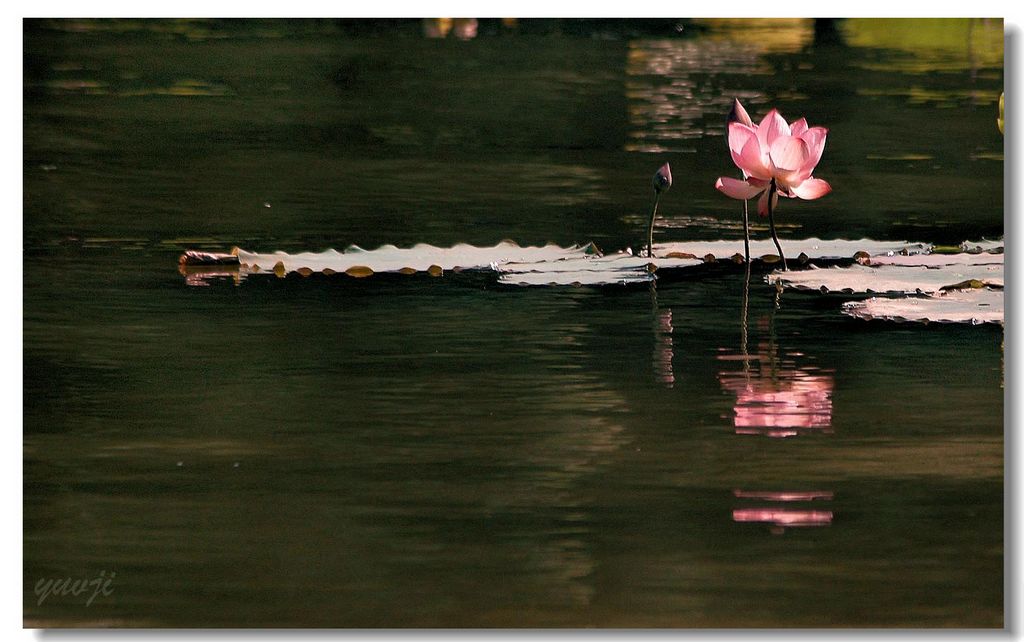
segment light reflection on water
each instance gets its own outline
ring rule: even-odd
[[[714,19],[697,22],[711,29],[709,36],[700,40],[633,40],[628,45],[626,96],[629,100],[630,141],[624,148],[628,151],[651,153],[678,152],[695,152],[696,148],[685,141],[725,133],[724,115],[729,111],[733,98],[737,98],[753,110],[759,111],[767,99],[763,92],[747,90],[723,91],[723,79],[734,75],[755,76],[771,76],[776,70],[763,57],[769,53],[794,53],[809,45],[813,36],[813,21],[805,19],[785,19],[764,21]]]
[[[829,502],[834,499],[834,491],[754,491],[737,489],[732,492],[735,498],[743,500],[755,500],[761,502],[775,502],[774,506],[751,508],[735,508],[732,513],[733,521],[739,523],[760,523],[769,525],[769,532],[775,535],[783,535],[786,528],[795,528],[831,526],[835,514],[830,510],[824,510],[818,506],[823,502]],[[814,508],[798,507],[791,507],[793,503],[814,504]]]
[[[791,437],[807,431],[831,432],[833,407],[832,398],[835,382],[833,373],[811,366],[797,367],[795,358],[780,358],[777,347],[766,343],[758,346],[758,352],[749,356],[749,361],[741,356],[741,362],[751,367],[742,371],[729,370],[720,372],[719,377],[723,389],[735,395],[732,420],[737,434],[760,435],[771,437]]]
[[[831,524],[834,514],[830,511],[786,509],[738,509],[733,511],[733,520],[738,523],[757,522],[765,522],[770,523],[778,529],[814,526],[826,526]]]
[[[723,94],[718,83],[717,74],[771,74],[773,70],[761,61],[758,46],[729,40],[721,41],[640,40],[631,42],[628,53],[626,95],[630,102],[629,107],[630,140],[624,148],[628,151],[652,153],[697,151],[687,141],[718,132],[717,126],[711,131],[705,131],[705,119],[709,117],[713,121],[729,110],[733,98]],[[737,97],[747,104],[760,104],[764,97],[754,92],[745,92]],[[724,133],[724,118],[720,129]]]

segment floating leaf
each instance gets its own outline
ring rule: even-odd
[[[857,261],[863,264],[875,266],[886,265],[932,267],[963,265],[1004,265],[1003,254],[980,253],[976,254],[961,253],[954,254],[902,255],[870,257]]]
[[[771,283],[779,283],[788,288],[852,294],[930,294],[940,292],[944,286],[949,286],[973,279],[990,286],[1003,286],[1003,265],[981,265],[959,264],[932,268],[921,266],[886,266],[874,267],[859,265],[768,274],[767,280]]]
[[[232,254],[211,253],[191,250],[186,252],[179,257],[179,265],[198,266],[227,265],[239,265],[238,257]]]
[[[1004,243],[1003,239],[993,240],[983,239],[979,241],[965,241],[960,244],[961,251],[972,253],[988,252],[995,253],[1002,253],[1004,250]]]
[[[654,272],[660,268],[680,268],[701,265],[703,261],[692,258],[650,258],[621,253],[612,256],[565,259],[556,261],[505,264],[494,267],[500,272],[499,282],[518,285],[592,285],[642,283],[654,280]]]
[[[620,285],[647,283],[654,280],[653,275],[647,274],[625,273],[618,274],[604,273],[592,271],[579,271],[577,272],[569,272],[547,273],[541,272],[508,274],[499,276],[499,282],[509,285],[526,286],[573,286]]]
[[[963,291],[951,291],[935,297],[913,297],[897,299],[887,298],[872,298],[864,301],[848,302],[843,305],[843,312],[852,316],[868,320],[876,319],[906,322],[970,323],[975,325],[985,323],[995,323],[1002,324],[1004,320],[1004,296],[1002,290],[982,289],[974,289]]]
[[[239,264],[242,278],[261,271],[260,265],[273,265],[272,272],[281,278],[294,271],[306,277],[317,272],[327,275],[344,273],[357,279],[383,273],[443,275],[446,269],[456,273],[466,270],[496,271],[500,283],[520,285],[592,285],[646,283],[655,279],[656,270],[685,269],[720,260],[742,263],[741,241],[713,241],[656,245],[654,257],[637,257],[627,251],[604,257],[594,245],[560,247],[556,245],[522,247],[509,240],[490,247],[478,247],[466,244],[445,248],[422,244],[405,249],[388,244],[371,251],[352,245],[343,252],[332,250],[316,253],[252,253],[235,247],[230,255],[189,251],[179,259],[186,265]],[[846,268],[817,268],[770,275],[767,281],[796,289],[855,294],[885,293],[891,295],[937,293],[947,289],[1003,286],[1003,242],[985,240],[948,247],[952,254],[931,253],[936,247],[921,243],[837,239],[828,241],[814,238],[786,243],[798,253],[801,264],[814,259],[855,259],[861,264]],[[752,254],[769,265],[780,260],[771,241],[752,241]]]
[[[567,258],[590,256],[593,251],[591,246],[579,246],[561,247],[551,244],[541,247],[522,247],[514,243],[505,241],[492,247],[477,247],[463,243],[446,249],[424,244],[418,244],[411,248],[399,248],[393,245],[385,245],[375,250],[366,250],[354,245],[341,252],[332,249],[319,253],[308,252],[292,254],[277,252],[268,254],[254,253],[239,249],[236,254],[243,265],[273,265],[280,262],[289,273],[304,267],[319,273],[328,268],[336,272],[345,272],[354,267],[369,269],[374,273],[391,272],[405,273],[418,272],[429,272],[434,265],[441,270],[450,270],[460,266],[465,269],[484,269],[511,262],[531,262],[554,261]]]
[[[859,252],[864,252],[871,256],[895,254],[925,254],[931,251],[931,245],[901,241],[877,241],[869,239],[851,240],[840,239],[830,240],[811,238],[802,240],[787,240],[783,241],[786,254],[796,256],[803,253],[810,259],[849,259]],[[654,245],[655,257],[679,255],[706,256],[725,258],[744,253],[743,239],[734,241],[724,240],[664,243]],[[777,249],[771,240],[751,240],[750,245],[750,257],[766,260],[777,256]]]

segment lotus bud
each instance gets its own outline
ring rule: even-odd
[[[656,192],[657,193],[667,192],[671,187],[672,183],[672,178],[669,163],[666,163],[656,171],[653,177],[653,185]]]

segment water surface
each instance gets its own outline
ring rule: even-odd
[[[586,243],[614,249],[642,243],[652,171],[668,160],[676,182],[662,204],[655,240],[739,238],[737,204],[712,189],[716,176],[734,173],[725,148],[723,119],[735,95],[758,117],[771,105],[831,129],[819,175],[835,192],[816,202],[785,201],[779,213],[783,237],[876,238],[947,243],[1002,235],[1002,139],[994,122],[1002,74],[1002,22],[916,23],[848,21],[816,34],[812,22],[481,22],[475,39],[425,39],[419,22],[376,25],[328,22],[26,22],[24,149],[24,604],[26,624],[54,626],[1002,626],[1003,587],[1003,336],[1001,328],[867,323],[840,315],[838,301],[772,289],[754,272],[744,315],[744,273],[726,267],[640,287],[514,288],[485,275],[217,279],[193,288],[176,270],[183,249],[290,251],[396,244]],[[96,578],[115,573],[110,595],[36,598],[40,578]]]

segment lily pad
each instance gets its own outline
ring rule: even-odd
[[[995,252],[1002,253],[1004,249],[1004,239],[992,240],[983,239],[979,241],[964,241],[960,246],[963,251],[975,253],[980,252]]]
[[[535,272],[502,274],[499,278],[499,283],[522,286],[575,286],[598,285],[623,285],[652,282],[655,278],[649,273],[628,271],[624,272],[579,270],[563,272]]]
[[[794,258],[802,254],[811,259],[849,259],[862,252],[870,256],[902,254],[912,255],[930,253],[932,246],[928,244],[899,241],[877,241],[869,239],[851,240],[840,239],[828,240],[811,238],[802,240],[783,240],[783,249],[787,256]],[[703,257],[710,255],[718,259],[729,258],[737,254],[744,256],[744,244],[741,240],[724,240],[664,243],[653,246],[656,257],[685,256]],[[757,258],[777,255],[777,250],[772,240],[750,240],[750,257]]]
[[[341,253],[333,249],[318,253],[309,252],[292,254],[282,252],[266,253],[254,253],[239,249],[235,251],[242,265],[285,273],[302,271],[321,272],[326,270],[364,275],[385,272],[408,273],[463,269],[485,269],[511,262],[541,262],[572,258],[580,258],[596,254],[594,245],[561,247],[553,244],[522,247],[510,241],[504,241],[492,247],[478,247],[461,243],[447,249],[419,243],[411,248],[399,248],[393,245],[385,245],[375,250],[365,250],[357,246],[351,246]]]
[[[966,282],[976,281],[979,285],[1003,287],[1003,265],[982,265],[960,264],[932,268],[921,266],[883,266],[877,267],[854,265],[849,267],[815,268],[800,271],[776,272],[767,276],[768,282],[799,290],[819,291],[823,293],[866,294],[886,294],[897,295],[938,293],[944,289]]]
[[[645,283],[655,279],[654,272],[661,268],[678,268],[702,265],[703,260],[682,258],[637,257],[630,254],[621,253],[610,256],[575,258],[553,261],[522,263],[510,263],[494,266],[500,274],[499,283],[519,285],[591,285]]]
[[[960,265],[1004,265],[1004,254],[982,253],[967,253],[963,252],[955,254],[900,255],[870,257],[859,261],[860,263],[874,266],[887,265],[937,267]]]
[[[986,323],[1004,324],[1004,296],[1002,290],[980,289],[950,291],[934,297],[912,297],[899,299],[885,298],[873,298],[862,301],[848,302],[843,305],[843,312],[852,316],[868,320],[876,319],[906,322],[968,323],[976,325]]]
[[[184,253],[179,259],[179,265],[188,266],[234,265],[238,265],[239,261],[238,257],[232,254],[226,254],[205,252],[190,250]]]
[[[646,283],[656,279],[656,271],[692,268],[721,258],[742,262],[743,241],[672,242],[655,246],[655,257],[634,256],[628,251],[605,256],[592,244],[563,247],[552,244],[524,247],[508,240],[487,248],[463,244],[445,248],[420,243],[408,249],[387,244],[371,251],[352,245],[344,251],[255,253],[235,248],[230,256],[196,251],[186,252],[181,261],[187,268],[226,265],[237,259],[241,276],[267,272],[282,277],[291,272],[306,276],[316,273],[362,278],[382,273],[443,275],[446,271],[476,270],[497,272],[499,283],[519,285],[592,285]],[[959,287],[1003,286],[1003,258],[1001,241],[966,242],[961,246],[950,246],[951,253],[937,254],[939,248],[928,244],[897,241],[810,239],[786,242],[786,252],[810,259],[855,259],[862,264],[846,268],[833,268],[774,273],[767,280],[790,288],[851,294],[885,293],[891,295],[926,294]],[[751,241],[751,254],[767,264],[779,261],[775,247],[770,240]]]

